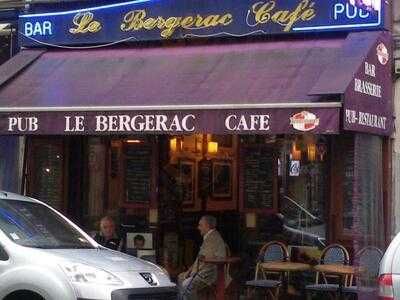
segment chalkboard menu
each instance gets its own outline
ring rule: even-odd
[[[242,169],[243,175],[242,179],[243,197],[243,207],[246,209],[272,209],[274,205],[274,168],[276,167],[274,161],[274,150],[270,147],[261,147],[242,148]]]
[[[354,175],[354,170],[355,166],[354,157],[354,141],[351,137],[345,140],[344,155],[344,166],[343,189],[343,229],[352,229],[353,225],[353,197]]]
[[[48,143],[47,142],[36,146],[35,148],[33,161],[34,165],[34,169],[31,177],[33,180],[32,191],[32,195],[56,209],[61,210],[63,203],[63,188],[62,184],[63,180],[63,164],[62,147],[60,144]]]
[[[128,144],[124,145],[125,168],[124,173],[126,200],[128,202],[150,202],[151,184],[151,176],[152,148],[151,144],[146,144]]]

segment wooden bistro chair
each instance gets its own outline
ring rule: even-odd
[[[239,297],[239,292],[238,287],[234,279],[230,278],[232,280],[229,282],[225,282],[225,293],[227,297],[230,297],[227,299],[238,299]],[[199,298],[202,300],[207,300],[216,299],[216,297],[217,291],[215,283],[199,293]],[[224,273],[230,275],[231,273],[231,264],[226,264]],[[226,256],[230,258],[231,254],[230,247],[225,242]],[[227,276],[225,276],[226,280]]]
[[[331,283],[331,279],[333,278],[337,280],[339,276],[316,272],[316,277],[315,284],[306,285],[305,289],[307,294],[307,299],[311,299],[313,293],[322,293],[329,294],[333,299],[339,291],[340,286],[336,283]],[[331,244],[324,249],[321,255],[320,264],[334,264],[349,265],[349,254],[345,247],[339,244]],[[345,277],[345,286],[347,283],[348,279],[349,278]],[[322,282],[320,281],[322,277]],[[338,279],[341,280],[341,278]]]
[[[354,297],[355,299],[360,292],[364,293],[368,293],[370,295],[376,295],[378,289],[376,284],[379,273],[380,262],[383,256],[383,252],[378,248],[371,246],[367,246],[360,250],[355,256],[357,264],[360,268],[360,272],[357,276],[358,280],[357,279],[358,284],[343,288],[343,292],[346,298]]]
[[[286,245],[280,242],[276,241],[272,241],[264,245],[259,252],[257,263],[255,271],[255,276],[254,280],[248,281],[246,282],[247,292],[247,299],[253,299],[252,296],[257,290],[265,290],[266,294],[265,293],[266,298],[269,294],[273,300],[277,300],[279,296],[279,290],[282,285],[282,273],[267,272],[262,268],[261,264],[267,262],[277,262],[288,261],[289,257],[289,253]],[[267,279],[269,274],[273,274],[278,276],[278,280]]]

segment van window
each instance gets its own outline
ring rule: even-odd
[[[65,220],[51,209],[39,203],[25,201],[0,199],[0,229],[14,242],[22,246],[47,249],[68,249],[95,248],[79,231],[74,228]]]

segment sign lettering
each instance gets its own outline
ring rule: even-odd
[[[289,123],[289,118],[299,110],[297,109],[245,109],[236,111],[206,110],[180,111],[162,111],[152,112],[140,111],[132,112],[112,112],[35,112],[34,115],[28,112],[0,113],[0,134],[46,134],[77,135],[92,134],[97,135],[108,134],[140,133],[147,134],[181,134],[197,132],[205,132],[219,134],[236,133],[240,134],[257,133],[263,134],[267,132],[275,134],[282,133],[292,133],[296,132]],[[318,108],[310,110],[320,118],[321,124],[312,131],[315,133],[334,133],[339,131],[339,108]]]
[[[181,39],[205,37],[230,37],[261,35],[268,35],[319,31],[349,31],[361,29],[368,30],[380,30],[385,27],[383,6],[380,11],[369,11],[349,5],[348,0],[289,0],[285,1],[271,0],[246,0],[236,1],[202,0],[163,0],[156,3],[152,1],[129,2],[84,9],[40,14],[19,15],[20,27],[24,29],[20,37],[21,46],[40,46],[42,42],[46,44],[66,45],[74,45],[112,43],[129,40],[136,41],[148,41],[164,39]]]
[[[293,11],[285,10],[276,10],[276,1],[260,2],[257,3],[252,6],[252,12],[253,12],[256,24],[265,24],[271,21],[284,27],[283,30],[285,33],[291,31],[294,24],[299,21],[309,21],[316,17],[316,12],[314,8],[315,2],[307,0],[302,0]]]
[[[144,29],[147,30],[151,30],[158,28],[161,32],[161,37],[166,38],[170,38],[178,28],[189,29],[207,28],[221,26],[226,26],[232,23],[233,19],[232,15],[228,13],[223,15],[212,15],[202,16],[198,14],[196,16],[176,17],[169,17],[165,18],[161,16],[155,18],[147,17],[146,10],[135,10],[128,13],[124,16],[123,22],[120,27],[122,31],[136,31]]]
[[[84,33],[91,32],[89,33],[94,33],[100,31],[102,27],[100,22],[94,20],[94,16],[92,12],[88,12],[84,13],[79,13],[74,16],[73,20],[73,24],[77,27],[69,29],[69,32],[73,34]]]

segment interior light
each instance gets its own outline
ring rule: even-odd
[[[175,152],[177,151],[177,138],[174,138],[170,139],[170,151]]]
[[[309,161],[314,162],[316,159],[316,145],[313,143],[312,143],[307,146],[307,156]]]
[[[292,145],[291,156],[292,156],[291,159],[294,160],[301,160],[301,150],[299,146],[298,148],[296,141],[293,141]]]
[[[137,144],[141,143],[141,140],[135,139],[128,139],[124,141],[127,143],[133,144]]]
[[[218,151],[218,143],[216,142],[210,142],[212,141],[208,142],[207,152],[210,154],[216,154]]]

